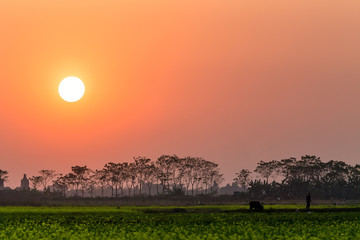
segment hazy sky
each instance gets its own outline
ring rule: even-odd
[[[35,175],[39,169],[55,169],[63,173],[68,172],[73,165],[87,165],[92,168],[100,168],[109,161],[119,162],[132,161],[132,156],[147,156],[155,159],[163,154],[175,154],[179,156],[198,156],[218,163],[227,181],[233,180],[235,172],[243,168],[255,169],[257,162],[311,154],[319,155],[323,160],[342,160],[351,164],[360,163],[360,13],[360,1],[328,0],[275,1],[263,0],[187,0],[157,1],[91,0],[31,1],[25,0],[0,1],[0,168],[10,172],[9,186],[19,186],[22,174]],[[66,76],[77,76],[85,82],[86,90],[84,98],[77,103],[67,103],[60,98],[57,91],[60,81]]]

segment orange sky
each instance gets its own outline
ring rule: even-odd
[[[16,0],[0,1],[0,168],[10,171],[9,186],[18,186],[23,173],[33,176],[39,169],[55,169],[61,172],[69,171],[72,165],[87,165],[92,168],[100,168],[109,161],[131,161],[133,156],[147,156],[154,159],[163,154],[176,154],[180,156],[201,156],[208,160],[218,162],[228,182],[234,177],[234,173],[242,168],[254,169],[257,162],[315,153],[325,160],[343,160],[351,164],[360,163],[360,127],[360,67],[360,3],[356,1],[325,0],[279,1],[258,0],[250,1],[234,0],[224,1],[204,0],[158,1],[86,0],[39,1]],[[76,76],[82,79],[86,86],[85,98],[75,103],[67,103],[60,98],[57,91],[58,84],[65,76]]]

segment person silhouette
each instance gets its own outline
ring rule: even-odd
[[[309,192],[308,195],[306,197],[306,203],[307,201],[306,209],[307,211],[310,210],[311,196]]]

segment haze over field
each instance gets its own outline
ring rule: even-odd
[[[6,186],[17,187],[24,172],[31,176],[41,169],[55,169],[61,172],[69,172],[71,165],[83,165],[99,170],[107,162],[131,161],[133,156],[148,156],[154,160],[162,154],[175,154],[179,156],[198,156],[217,163],[224,173],[226,182],[230,182],[241,168],[254,169],[257,162],[311,154],[321,156],[324,161],[341,160],[351,164],[359,163],[360,121],[360,14],[360,3],[356,1],[324,0],[280,1],[238,1],[192,0],[172,1],[119,1],[71,0],[49,1],[0,1],[0,164],[0,169],[9,171],[9,181]],[[84,97],[75,104],[62,101],[58,93],[58,86],[62,79],[69,76],[78,76],[87,87]]]

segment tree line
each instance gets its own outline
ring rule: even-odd
[[[185,194],[194,196],[199,194],[212,195],[216,194],[217,189],[219,185],[223,180],[218,164],[198,157],[187,157],[181,158],[175,155],[162,155],[155,162],[146,157],[134,157],[133,162],[125,162],[119,163],[109,162],[101,169],[92,170],[86,166],[71,166],[71,172],[64,174],[59,174],[54,170],[40,170],[38,176],[32,176],[29,180],[31,185],[31,189],[44,191],[46,193],[51,190],[59,192],[64,196],[71,193],[75,196],[88,196],[93,197],[96,189],[100,190],[99,197],[104,197],[104,190],[111,189],[111,197],[145,195],[143,194],[151,195],[151,190],[156,189],[156,194]]]
[[[104,197],[104,191],[110,192],[110,196],[117,197],[159,194],[157,195],[182,194],[194,196],[199,194],[208,195],[216,195],[224,179],[217,164],[198,157],[187,157],[181,158],[175,155],[162,155],[155,162],[146,157],[135,157],[132,162],[125,162],[119,163],[109,162],[101,169],[92,170],[86,166],[72,166],[70,172],[65,174],[59,174],[54,170],[40,170],[39,175],[30,177],[31,189],[44,192],[55,191],[65,196],[92,196]],[[258,162],[256,167],[252,172],[248,169],[242,169],[235,174],[234,183],[240,190],[234,194],[240,195],[247,199],[302,199],[309,192],[318,199],[360,199],[360,165],[351,165],[341,161],[332,160],[324,163],[318,156],[306,155],[298,159],[291,157],[286,159]],[[8,179],[8,172],[0,169],[0,186]]]
[[[238,172],[234,181],[240,186],[247,197],[255,199],[264,199],[268,198],[277,199],[303,199],[309,191],[319,199],[356,199],[360,198],[360,165],[349,165],[342,161],[337,161],[333,160],[326,162],[321,161],[320,157],[309,155],[305,155],[300,159],[292,158],[268,161],[260,161],[252,173],[249,169],[243,169]],[[258,176],[253,178],[254,174]]]

